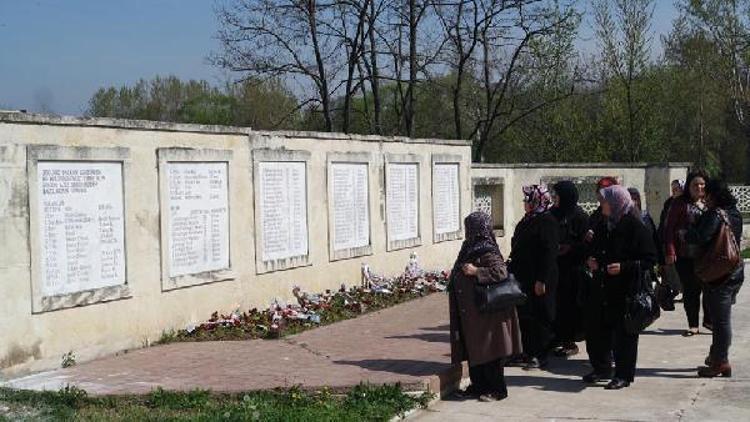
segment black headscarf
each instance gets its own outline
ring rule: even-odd
[[[577,208],[579,197],[579,193],[577,188],[573,182],[568,180],[564,180],[556,183],[553,187],[556,195],[559,199],[559,205],[553,207],[551,211],[553,215],[559,219],[560,218],[570,214]]]
[[[477,258],[487,253],[494,253],[501,255],[492,227],[492,221],[489,215],[480,211],[476,211],[468,215],[464,220],[465,233],[466,235],[459,253],[452,270],[450,278],[449,289],[454,283],[457,276],[463,273],[462,266],[467,263],[473,262]]]

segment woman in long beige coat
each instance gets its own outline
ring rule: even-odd
[[[474,212],[464,219],[466,235],[460,252],[452,270],[449,288],[450,320],[452,363],[459,363],[468,359],[471,385],[462,395],[478,397],[482,401],[495,401],[507,397],[507,389],[504,377],[504,365],[507,357],[522,354],[522,343],[518,319],[515,307],[492,313],[480,313],[476,305],[474,294],[474,287],[476,283],[484,284],[505,281],[508,276],[508,271],[498,246],[492,229],[490,217],[486,213]]]

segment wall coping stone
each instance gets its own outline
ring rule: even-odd
[[[326,140],[346,140],[372,142],[386,142],[467,146],[471,146],[471,140],[411,138],[400,136],[388,136],[349,134],[335,132],[293,131],[255,131],[248,127],[194,124],[158,121],[95,117],[62,116],[10,111],[0,111],[0,124],[5,123],[65,126],[94,127],[175,132],[187,132],[217,134],[267,136],[290,138],[306,138]]]
[[[693,163],[681,162],[649,163],[643,162],[637,162],[633,163],[627,162],[618,163],[614,162],[564,163],[548,162],[546,163],[472,163],[472,169],[504,169],[527,168],[614,168],[618,169],[627,168],[638,168],[661,167],[675,168],[680,167],[690,167]]]

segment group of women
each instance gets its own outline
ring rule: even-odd
[[[699,280],[694,271],[694,260],[714,241],[727,218],[738,243],[741,235],[742,222],[734,199],[725,183],[710,179],[701,170],[689,174],[686,182],[672,182],[672,196],[665,204],[658,227],[641,206],[640,194],[635,188],[626,189],[613,178],[604,177],[597,184],[598,208],[590,217],[578,204],[578,190],[572,181],[562,181],[555,184],[550,192],[544,184],[523,187],[524,217],[517,223],[511,243],[511,253],[507,261],[503,258],[494,235],[490,216],[476,211],[465,218],[465,239],[450,276],[451,353],[454,364],[468,359],[471,385],[459,395],[495,402],[508,396],[503,367],[515,363],[528,370],[546,368],[550,353],[560,357],[572,356],[579,352],[576,342],[585,339],[591,370],[582,380],[591,384],[606,381],[605,389],[616,390],[629,386],[635,379],[639,335],[626,327],[626,303],[634,285],[644,280],[656,280],[656,268],[660,268],[661,282],[682,290],[688,325],[685,337],[698,333],[698,318],[703,294],[703,327],[712,330],[713,342],[704,366],[697,370],[701,377],[732,376],[727,354],[731,339],[730,310],[745,276],[742,263],[723,283],[708,286]],[[522,305],[497,312],[480,313],[475,302],[474,285],[503,282],[511,273],[518,281],[527,298]]]

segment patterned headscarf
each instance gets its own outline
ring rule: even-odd
[[[450,289],[453,284],[456,277],[462,273],[462,265],[472,262],[477,258],[487,253],[495,253],[501,255],[492,227],[492,218],[487,214],[480,211],[475,211],[470,214],[464,219],[465,237],[460,251],[452,269],[448,288]]]
[[[629,191],[621,185],[614,185],[609,187],[605,188],[600,191],[601,196],[609,205],[611,210],[611,214],[609,217],[610,222],[617,224],[625,214],[632,213],[635,207]]]
[[[546,212],[550,207],[552,203],[552,199],[549,191],[546,185],[542,184],[538,185],[532,185],[524,186],[522,190],[524,195],[524,202],[529,203],[531,206],[532,210],[526,214],[526,217],[537,215]]]

